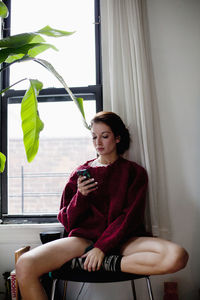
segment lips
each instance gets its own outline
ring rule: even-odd
[[[98,152],[99,150],[100,152],[104,150],[104,148],[102,147],[98,147],[96,148]]]

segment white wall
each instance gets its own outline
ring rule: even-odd
[[[200,242],[199,238],[200,218],[200,190],[199,186],[200,170],[200,157],[199,153],[200,147],[200,124],[199,120],[200,108],[200,0],[147,0],[147,6],[150,31],[151,51],[160,119],[167,178],[167,187],[170,215],[170,219],[172,235],[172,239],[181,244],[187,249],[190,255],[190,259],[187,268],[183,271],[179,272],[173,276],[162,276],[158,279],[162,281],[167,278],[177,280],[179,285],[180,300],[198,299],[200,261],[199,256]]]
[[[199,216],[200,208],[200,190],[199,185],[200,172],[199,143],[200,83],[200,0],[147,0],[147,4],[150,32],[151,50],[160,119],[167,178],[167,189],[169,205],[172,236],[172,240],[178,242],[188,250],[190,258],[187,268],[173,275],[152,277],[155,299],[162,300],[163,282],[167,280],[178,280],[180,300],[194,300],[198,299],[200,261],[199,256],[200,243],[199,236],[200,220]],[[14,264],[13,250],[27,243],[35,246],[40,243],[39,238],[39,232],[46,230],[47,226],[26,227],[19,229],[12,226],[6,228],[3,224],[0,228],[0,273],[13,268]],[[118,285],[104,286],[92,286],[89,290],[86,284],[84,292],[85,296],[79,299],[94,299],[94,289],[95,291],[95,299],[108,299],[113,298],[127,300],[131,299],[130,288],[127,283]],[[141,285],[139,300],[147,299],[143,293],[143,281]],[[70,286],[71,294],[76,295],[78,287]],[[0,289],[3,290],[3,281],[0,280]]]

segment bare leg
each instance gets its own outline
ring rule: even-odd
[[[20,257],[17,263],[16,267],[17,277],[19,284],[20,290],[23,300],[46,300],[47,297],[40,282],[40,276],[60,267],[61,265],[75,257],[81,256],[84,252],[86,247],[88,247],[91,243],[91,242],[82,238],[72,237],[67,238],[59,239],[49,243],[40,246],[26,253]]]
[[[140,237],[138,238],[134,238],[130,240],[122,247],[121,251],[122,255],[124,255],[121,261],[121,270],[124,272],[149,275],[162,274],[172,273],[176,272],[185,267],[188,260],[188,255],[186,251],[181,247],[171,242],[161,239],[157,238],[145,237]]]

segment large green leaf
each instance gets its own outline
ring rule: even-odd
[[[7,7],[1,0],[0,3],[0,17],[5,18],[7,18],[9,14]]]
[[[6,158],[4,154],[0,152],[0,172],[2,173],[4,170],[5,166]]]
[[[2,57],[1,59],[1,63],[4,62],[9,63],[13,63],[22,59],[25,55],[26,54],[21,53],[20,54],[16,54],[12,55],[14,54],[8,56],[7,58],[5,57],[6,58]]]
[[[78,108],[81,113],[84,124],[87,129],[90,129],[86,121],[83,105],[83,100],[84,99],[75,97],[75,96],[71,91],[62,77],[54,68],[49,62],[43,59],[34,58],[33,60],[37,62],[43,66],[48,70],[58,79],[65,89],[73,101],[74,101]]]
[[[46,41],[38,34],[36,33],[21,33],[23,34],[19,34],[7,37],[0,40],[0,48],[17,48],[22,46],[26,44],[33,43],[41,43]]]
[[[17,62],[20,63],[18,62],[23,62],[32,60],[34,58],[29,58],[31,57],[24,55],[26,56],[24,56],[20,59],[17,60],[13,62],[8,64],[7,62],[4,66],[3,65],[0,69],[0,73],[7,69],[13,64]]]
[[[28,162],[31,162],[34,158],[37,153],[39,145],[39,136],[40,132],[44,127],[44,125],[40,118],[38,113],[37,102],[37,96],[42,88],[42,83],[37,80],[30,80],[30,87],[29,89],[26,93],[22,101],[21,106],[21,115],[22,123],[23,137],[26,154]]]
[[[40,43],[42,44],[38,44],[38,46],[34,47],[29,50],[27,54],[31,57],[35,57],[46,50],[50,48],[52,48],[54,50],[58,51],[58,50],[55,46],[51,44],[43,43],[44,44]]]
[[[66,36],[73,34],[75,32],[70,32],[54,29],[47,25],[48,26],[46,26],[38,31],[36,32],[47,36],[55,37],[59,37]]]
[[[46,50],[50,48],[56,50],[58,49],[54,46],[50,44],[40,43],[30,43],[17,48],[4,48],[1,50],[0,51],[0,63],[4,62],[9,63],[11,63],[22,58],[24,55],[28,55],[32,57],[34,57]]]
[[[78,103],[79,108],[84,118],[85,118],[85,114],[83,104],[83,98],[77,97],[76,98],[76,99]]]
[[[54,29],[49,26],[47,26],[37,31],[28,33],[23,33],[11,36],[5,38],[0,40],[0,48],[17,48],[27,44],[34,43],[40,43],[45,42],[45,41],[40,34],[53,37],[58,37],[67,36],[72,34],[75,32],[70,32]]]

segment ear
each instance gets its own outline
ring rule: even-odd
[[[118,143],[119,143],[121,139],[120,135],[119,137],[118,135],[115,139],[117,144]]]

